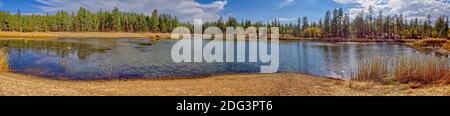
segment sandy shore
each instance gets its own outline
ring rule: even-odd
[[[63,38],[170,38],[170,34],[160,33],[126,33],[106,32],[0,32],[0,38],[33,38],[42,39]]]
[[[73,81],[51,80],[36,77],[10,73],[0,73],[0,95],[3,96],[91,96],[182,96],[320,96],[365,95],[450,95],[450,86],[446,86],[426,87],[418,89],[413,89],[408,85],[383,85],[372,83],[343,81],[297,74],[250,74],[234,75],[216,76],[198,79],[159,80],[142,79],[130,80],[96,81]]]

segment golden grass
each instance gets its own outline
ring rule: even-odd
[[[0,72],[8,72],[9,70],[8,54],[7,48],[0,48]]]
[[[396,80],[402,83],[408,83],[431,84],[436,84],[445,81],[449,81],[447,77],[450,73],[450,68],[448,63],[449,63],[447,58],[444,58],[432,56],[424,56],[412,57],[400,56],[397,61],[396,64],[394,71]]]
[[[428,38],[430,39],[425,39],[419,40],[414,42],[413,45],[417,47],[432,46],[443,46],[445,44],[450,43],[450,41],[446,39],[434,38]]]
[[[0,37],[9,38],[20,38],[18,37],[25,38],[57,38],[58,36],[57,34],[51,33],[35,32],[27,32],[29,33],[21,32],[0,32]]]
[[[400,83],[416,83],[421,85],[438,84],[450,84],[450,69],[449,62],[447,58],[433,56],[427,55],[429,56],[414,56],[416,57],[408,56],[401,56],[391,59],[376,57],[366,60],[361,61],[358,65],[357,69],[354,73],[352,80],[361,81],[372,81],[381,83],[385,83],[387,80],[392,79]]]
[[[353,71],[353,76],[352,80],[361,81],[370,81],[379,82],[383,83],[385,78],[388,76],[389,72],[388,67],[389,69],[387,62],[381,57],[374,57],[373,59],[365,60],[360,61],[357,66],[358,67],[354,73]]]
[[[447,43],[443,45],[442,48],[443,49],[449,51],[450,51],[450,43]]]

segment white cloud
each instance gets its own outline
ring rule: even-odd
[[[177,16],[184,21],[191,21],[195,18],[201,18],[205,20],[214,20],[218,18],[220,12],[224,10],[224,8],[227,4],[227,0],[221,1],[216,1],[211,3],[205,4],[200,3],[193,0],[35,0],[38,2],[44,4],[37,7],[47,12],[55,12],[59,10],[63,10],[75,12],[81,7],[84,7],[92,11],[111,10],[115,7],[118,7],[122,11],[136,12],[143,13],[149,15],[153,9],[158,9],[159,12],[169,13]]]
[[[413,18],[425,19],[428,14],[435,18],[441,15],[450,15],[450,0],[333,0],[336,2],[342,4],[353,4],[357,6],[349,9],[350,15],[355,15],[361,11],[363,11],[367,13],[370,7],[372,6],[375,13],[377,13],[381,11],[385,14],[393,15],[398,14],[402,14],[408,18],[410,19]]]
[[[277,8],[275,9],[278,9],[286,7],[294,4],[295,0],[283,0],[283,2],[282,2],[278,4],[277,3]]]
[[[281,22],[285,23],[292,22],[298,20],[295,18],[275,18]]]

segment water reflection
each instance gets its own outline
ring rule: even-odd
[[[10,40],[0,40],[0,68],[19,73],[35,75],[53,79],[89,80],[104,79],[152,78],[183,77],[192,77],[205,76],[230,73],[259,73],[261,63],[252,63],[248,62],[238,63],[176,63],[172,61],[170,54],[172,47],[178,40],[163,40],[156,43],[148,39],[59,39],[57,40],[42,41]],[[348,70],[354,68],[360,60],[376,56],[382,56],[393,57],[401,55],[420,55],[414,49],[398,44],[365,44],[343,43],[324,43],[293,41],[280,41],[280,68],[279,72],[293,72],[319,76],[336,77],[344,77],[350,74]],[[246,53],[246,57],[250,56],[248,45],[257,43],[258,41],[249,40],[251,41],[238,41],[239,45],[234,41],[219,41],[224,44],[232,42],[235,42],[235,56],[239,53]],[[204,40],[205,45],[211,40]]]

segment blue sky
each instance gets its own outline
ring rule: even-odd
[[[284,1],[282,0],[230,0],[225,8],[223,15],[231,15],[239,18],[256,20],[265,21],[277,18],[280,18],[284,20],[294,20],[299,17],[307,16],[313,20],[319,20],[319,18],[322,18],[326,11],[331,9],[349,6],[345,5],[339,4],[331,0],[295,0],[291,3],[287,3],[286,5],[282,5]]]
[[[152,9],[156,9],[179,16],[183,20],[188,21],[194,18],[202,18],[205,20],[214,20],[221,16],[233,16],[239,19],[248,19],[262,21],[268,21],[277,18],[287,22],[293,21],[298,17],[308,16],[310,20],[317,21],[322,18],[326,11],[338,8],[342,8],[352,16],[364,10],[366,13],[371,5],[377,12],[381,10],[386,14],[397,14],[402,13],[410,18],[425,18],[427,14],[431,14],[434,18],[440,15],[450,15],[450,0],[0,0],[0,10],[5,10],[14,13],[19,9],[24,13],[36,13],[38,14],[53,13],[59,10],[75,11],[81,6],[85,7],[92,11],[109,10],[116,6],[125,11],[139,12],[149,14]]]

